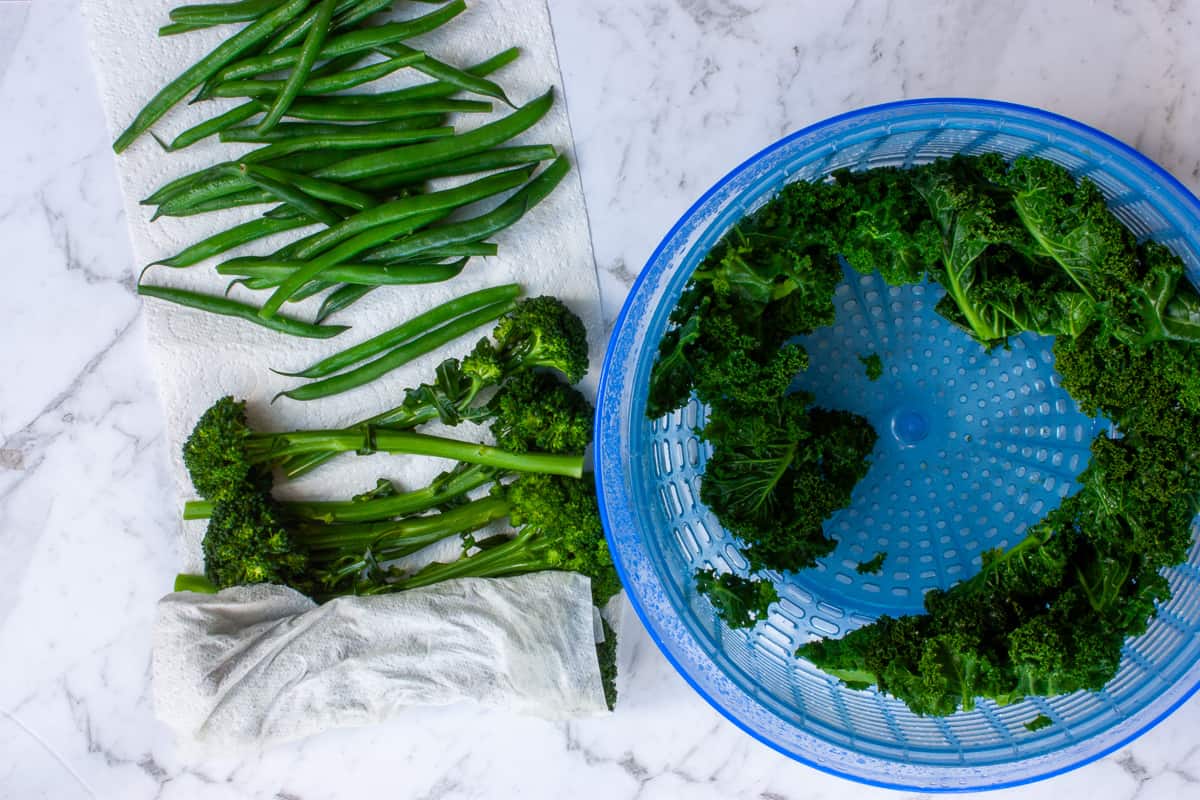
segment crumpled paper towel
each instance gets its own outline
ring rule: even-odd
[[[502,580],[462,579],[390,595],[336,599],[319,606],[298,592],[279,586],[234,587],[213,595],[180,592],[161,599],[154,634],[152,681],[156,715],[182,736],[212,750],[299,738],[328,729],[369,724],[395,717],[412,705],[445,705],[465,700],[555,719],[598,713],[606,709],[594,647],[595,629],[589,579],[571,572],[542,572]]]
[[[513,583],[448,585],[430,593],[340,600],[319,608],[287,590],[256,588],[226,591],[217,598],[173,594],[164,600],[155,642],[156,692],[163,719],[184,729],[229,729],[247,737],[259,719],[265,736],[294,735],[376,717],[410,702],[444,703],[461,696],[492,704],[566,714],[595,709],[600,702],[587,585],[558,576],[531,576]],[[349,322],[354,329],[328,341],[286,337],[250,324],[148,299],[144,309],[149,355],[159,385],[174,476],[181,498],[193,495],[180,455],[180,445],[203,410],[224,393],[247,399],[251,423],[261,428],[324,428],[349,424],[400,404],[405,388],[431,379],[437,362],[470,351],[473,336],[446,346],[360,389],[310,404],[270,398],[296,383],[267,369],[294,370],[374,335],[454,297],[484,287],[519,281],[528,296],[556,294],[585,320],[596,365],[603,351],[604,333],[581,186],[574,170],[551,195],[511,228],[495,236],[500,255],[472,261],[461,276],[439,285],[379,288],[333,322]],[[160,39],[155,33],[178,0],[82,0],[88,36],[110,133],[114,139],[155,92],[230,33],[228,26]],[[573,149],[546,0],[477,0],[459,17],[413,44],[464,67],[516,45],[522,56],[494,76],[519,106],[555,86],[557,102],[546,117],[512,144],[550,143],[568,155]],[[261,213],[263,206],[150,222],[151,210],[138,202],[167,180],[234,157],[249,148],[208,139],[179,152],[165,154],[147,134],[116,159],[136,264],[132,270]],[[303,479],[278,488],[280,497],[349,497],[372,487],[380,475],[411,489],[422,485],[450,464],[438,459],[346,455]],[[184,270],[152,269],[146,280],[220,295],[227,283],[211,269],[215,260]],[[178,105],[153,128],[164,140],[238,103],[234,99]],[[182,572],[200,572],[203,522],[183,525]],[[432,80],[406,69],[364,90],[379,91]],[[223,255],[267,253],[303,232],[294,232]],[[498,104],[494,114],[463,115],[454,122],[465,131],[511,111]],[[538,603],[536,620],[521,599],[536,589],[558,600]],[[285,312],[311,320],[319,300],[286,306]],[[419,16],[433,7],[417,3],[397,4],[396,17]],[[363,647],[369,661],[336,661],[338,652]],[[276,657],[251,669],[251,654],[277,647]],[[464,425],[451,435],[485,440],[487,431]],[[280,680],[278,698],[263,706],[267,680]],[[236,288],[231,297],[261,304],[264,297]],[[356,712],[350,700],[366,699],[368,686],[377,695],[366,708]],[[248,647],[246,658],[229,660],[235,647]],[[477,657],[486,652],[502,658],[496,665]],[[594,391],[595,370],[582,389]],[[446,667],[434,681],[433,661]],[[204,687],[207,695],[186,692]]]

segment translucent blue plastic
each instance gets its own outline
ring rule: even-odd
[[[1075,485],[1100,422],[1085,417],[1058,384],[1048,339],[1025,334],[990,355],[932,310],[943,290],[934,284],[888,287],[876,276],[848,272],[836,295],[837,321],[804,340],[813,364],[797,381],[824,405],[863,413],[880,433],[870,474],[856,487],[852,504],[826,523],[840,545],[818,568],[785,577],[770,618],[749,632],[727,629],[693,587],[692,572],[703,565],[745,569],[732,540],[697,499],[706,448],[692,433],[705,413],[696,403],[659,421],[645,419],[647,380],[667,318],[695,265],[730,226],[794,180],[816,180],[838,169],[914,164],[957,153],[1032,154],[1053,160],[1100,185],[1121,219],[1140,235],[1164,242],[1184,259],[1194,282],[1200,271],[1200,203],[1160,167],[1106,134],[1041,110],[988,101],[948,99],[911,101],[865,109],[822,122],[779,141],[737,168],[702,197],[667,235],[636,281],[614,330],[601,378],[596,423],[596,469],[606,533],[634,608],[671,663],[719,711],[763,743],[812,766],[867,783],[925,790],[968,790],[1021,784],[1077,767],[1126,743],[1166,716],[1200,686],[1200,547],[1193,547],[1188,563],[1168,573],[1174,594],[1144,635],[1127,643],[1119,674],[1103,691],[997,706],[989,702],[946,718],[922,718],[874,691],[851,691],[791,653],[815,636],[837,636],[880,615],[919,611],[924,590],[951,585],[977,571],[983,550],[1012,545]],[[888,554],[880,574],[860,575],[854,567],[882,550]],[[885,374],[869,382],[859,356],[879,354]],[[1032,733],[1023,724],[1045,713],[1055,724]]]

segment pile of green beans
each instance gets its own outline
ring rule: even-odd
[[[182,269],[229,254],[215,268],[233,290],[269,293],[260,304],[158,286],[139,286],[143,295],[255,323],[287,335],[327,338],[348,328],[325,323],[380,287],[398,287],[454,280],[473,258],[496,254],[497,246],[488,239],[519,220],[560,182],[570,167],[552,146],[511,143],[545,117],[555,100],[551,91],[517,106],[491,77],[520,56],[513,47],[463,69],[436,58],[412,41],[451,22],[467,8],[463,0],[445,0],[403,19],[378,19],[394,0],[238,0],[175,7],[161,36],[229,25],[230,36],[159,91],[113,143],[118,154],[148,132],[168,152],[214,139],[244,148],[218,164],[170,180],[143,201],[157,218],[236,212],[234,224],[151,264]],[[359,386],[507,312],[521,289],[511,284],[462,296],[390,331],[293,374],[310,381],[282,394],[296,400],[312,400]],[[226,104],[206,120],[164,138],[150,130],[190,94],[193,102]],[[322,300],[311,322],[281,313],[282,307],[316,296]],[[374,84],[412,71],[427,77],[423,83],[373,91]],[[495,102],[508,107],[507,113],[460,130],[454,122],[493,111]],[[258,253],[228,253],[250,245]]]

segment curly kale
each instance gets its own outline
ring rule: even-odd
[[[871,466],[866,459],[875,445],[876,431],[859,415],[811,407],[811,396],[797,392],[751,408],[714,405],[702,435],[714,446],[700,486],[700,497],[726,527],[743,542],[742,550],[754,570],[803,570],[834,549],[834,541],[823,534],[822,524],[835,511],[850,505],[851,490]]]
[[[1166,597],[1166,585],[1131,561],[1112,562],[1112,554],[1098,548],[1087,538],[1085,502],[1078,494],[1065,500],[1009,552],[989,551],[978,574],[948,590],[931,590],[925,597],[926,614],[892,618],[886,616],[837,640],[820,640],[803,645],[797,654],[857,688],[872,684],[904,701],[917,714],[944,715],[973,708],[981,696],[1005,705],[1031,695],[1052,695],[1102,687],[1116,673],[1123,637],[1129,633],[1131,619],[1143,627],[1154,602]]]
[[[710,568],[695,572],[695,579],[697,590],[708,597],[718,615],[731,628],[751,628],[767,617],[770,605],[779,599],[776,589],[769,580],[742,577],[731,573],[718,574]]]
[[[844,171],[835,173],[834,178],[847,199],[842,202],[849,212],[847,227],[837,240],[829,242],[829,248],[840,254],[855,268],[863,272],[878,271],[888,284],[897,285],[917,282],[937,267],[941,255],[942,235],[925,210],[925,202],[913,183],[909,171],[896,168],[882,168],[854,173]]]
[[[913,170],[911,180],[939,231],[941,254],[931,273],[947,292],[936,308],[943,316],[962,327],[987,348],[1002,342],[1019,329],[1008,314],[1002,313],[985,293],[985,287],[996,277],[1013,275],[1017,278],[1003,294],[1006,300],[1018,308],[1029,301],[1025,296],[1048,272],[1039,268],[1035,243],[1013,208],[1009,193],[990,182],[987,178],[1003,172],[1003,160],[993,154],[972,159],[960,157],[936,161]]]
[[[856,572],[861,575],[872,574],[879,574],[882,570],[888,555],[887,551],[878,551],[871,559],[858,563],[855,567]]]
[[[864,366],[865,373],[869,381],[877,381],[883,374],[883,365],[881,357],[876,353],[872,353],[864,356],[859,356],[859,360]]]
[[[1019,157],[1001,175],[1002,184],[1013,189],[1012,204],[1021,222],[1043,252],[1050,257],[1085,295],[1095,302],[1119,293],[1139,278],[1135,238],[1110,211],[1101,192],[1093,181],[1086,179],[1078,181],[1062,166],[1041,158]]]
[[[747,404],[765,402],[784,393],[797,374],[808,366],[804,348],[788,340],[834,321],[833,292],[841,278],[841,268],[833,253],[818,243],[794,241],[779,234],[786,226],[777,219],[778,208],[772,203],[762,212],[742,221],[707,255],[694,274],[669,319],[673,326],[662,338],[648,393],[647,415],[653,419],[683,406],[692,392],[703,402],[726,400]]]
[[[809,567],[833,549],[835,542],[825,536],[821,524],[835,511],[849,505],[852,488],[870,467],[867,458],[877,438],[874,430],[860,415],[811,407],[811,395],[796,392],[753,407],[714,405],[701,435],[714,446],[701,483],[701,499],[743,543],[742,550],[754,569],[795,570]]]
[[[835,546],[821,528],[830,514],[849,503],[854,483],[865,474],[875,437],[866,421],[850,413],[813,408],[811,396],[791,392],[791,379],[807,366],[807,355],[794,338],[831,322],[840,257],[861,272],[878,271],[891,285],[933,279],[946,291],[935,310],[989,349],[1023,332],[1055,336],[1056,365],[1064,387],[1088,415],[1104,414],[1117,431],[1096,437],[1077,492],[1037,523],[1013,549],[985,553],[980,574],[949,588],[926,593],[924,614],[882,618],[839,639],[808,642],[798,653],[856,688],[875,684],[922,714],[948,714],[986,697],[1000,703],[1102,687],[1116,672],[1124,639],[1140,634],[1170,590],[1160,571],[1183,560],[1192,542],[1190,525],[1200,506],[1200,295],[1187,279],[1183,261],[1162,244],[1138,241],[1109,208],[1099,186],[1045,159],[988,154],[938,160],[911,168],[839,172],[822,182],[796,182],[731,230],[698,268],[672,315],[651,380],[648,415],[657,416],[682,406],[693,393],[711,409],[701,434],[713,447],[701,483],[701,498],[738,540],[753,569],[796,570],[811,566]],[[707,572],[696,576],[719,610],[743,621],[761,583]],[[859,566],[864,574],[879,566],[879,556]],[[868,377],[881,365],[864,356]]]
[[[1044,714],[1040,714],[1031,720],[1022,725],[1030,732],[1035,732],[1050,726],[1054,724],[1053,720],[1048,716]]]

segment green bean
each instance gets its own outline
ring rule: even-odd
[[[259,314],[269,316],[277,312],[280,306],[297,291],[327,268],[350,260],[362,252],[398,236],[406,235],[428,223],[431,214],[419,213],[414,211],[393,222],[376,226],[356,235],[308,262],[276,288]],[[429,198],[414,198],[421,201]]]
[[[332,150],[301,152],[289,155],[279,163],[272,165],[298,172],[309,173],[345,159],[345,154]]]
[[[291,242],[272,253],[269,257],[274,260],[300,260],[296,253],[306,252],[305,259],[310,258],[320,250],[327,249],[327,243],[323,246],[317,241],[318,237],[323,237],[327,229],[322,229]],[[412,230],[414,231],[431,224],[441,221],[455,210],[451,208],[433,210],[419,213],[419,224],[414,224]],[[402,198],[396,197],[393,201]]]
[[[330,316],[349,307],[379,287],[372,285],[350,284],[343,284],[326,296],[314,318],[315,323],[322,323]]]
[[[430,114],[416,117],[365,124],[351,125],[332,123],[307,123],[281,122],[272,130],[263,135],[257,134],[252,127],[234,127],[221,131],[220,138],[223,142],[268,143],[284,140],[299,136],[352,133],[356,134],[441,127],[445,116],[438,114]]]
[[[447,139],[398,148],[381,153],[353,157],[315,171],[314,177],[343,181],[353,181],[386,173],[426,166],[490,149],[516,136],[533,125],[547,113],[553,103],[553,89],[501,119]]]
[[[224,170],[230,162],[223,162],[210,167],[206,167],[168,182],[159,188],[147,198],[142,201],[142,205],[156,205],[178,196],[182,192],[203,186],[212,181],[229,179]],[[334,151],[301,152],[288,157],[288,168],[300,172],[310,172],[340,161],[346,161],[346,154]]]
[[[351,26],[361,19],[390,5],[392,0],[369,0],[365,3],[361,0],[342,0],[337,7],[331,29],[338,30]],[[313,13],[310,11],[294,21],[270,41],[265,49],[265,53],[273,53],[301,41],[313,22]],[[353,18],[349,16],[355,8],[370,7],[369,13],[361,17]]]
[[[420,253],[389,262],[342,263],[326,270],[323,274],[329,282],[369,285],[403,285],[438,282],[447,280],[458,275],[472,256],[496,256],[497,244],[490,242],[470,242],[426,249]],[[246,256],[226,260],[217,267],[218,274],[244,277],[255,281],[254,288],[261,289],[277,286],[306,263],[272,256]],[[447,262],[447,258],[457,259]]]
[[[123,151],[190,91],[218,72],[239,55],[265,39],[302,11],[309,0],[285,0],[287,1],[223,42],[207,55],[158,92],[142,109],[126,129],[118,136],[113,146],[115,152],[119,153]]]
[[[511,101],[498,84],[465,71],[437,59],[426,56],[424,60],[413,64],[413,69],[463,90],[487,97],[493,97],[508,106],[514,107]],[[421,52],[397,41],[377,49],[379,53],[396,58]]]
[[[315,67],[310,74],[310,79],[321,77],[342,72],[353,67],[369,55],[365,52],[357,52],[330,59]],[[214,79],[207,80],[190,103],[195,103],[215,96],[218,87],[224,85]]]
[[[225,291],[226,296],[237,286],[241,285],[249,289],[257,291],[262,289],[271,288],[272,284],[266,282],[261,279],[255,278],[237,278],[228,284]]]
[[[459,207],[520,186],[531,175],[528,170],[518,169],[483,178],[455,188],[413,197],[402,198],[385,203],[354,215],[336,226],[320,232],[290,254],[297,260],[305,260],[364,230],[419,211]]]
[[[299,216],[303,213],[288,205],[278,205],[262,213],[261,216],[274,219],[287,219]]]
[[[338,335],[349,328],[345,325],[315,325],[304,321],[278,315],[266,320],[258,317],[256,307],[227,299],[179,289],[139,284],[137,290],[139,295],[153,297],[211,313],[239,318],[282,333],[305,338],[328,338]]]
[[[496,255],[500,248],[492,241],[470,241],[454,243],[437,247],[432,247],[421,253],[419,258],[414,255],[396,260],[396,265],[413,264],[430,264],[448,258],[472,258],[474,254],[486,259],[490,255]]]
[[[366,2],[359,2],[344,11],[340,10],[334,21],[334,30],[342,30],[354,28],[360,22],[375,14],[388,10],[392,7],[393,0],[366,0]],[[445,0],[438,0],[438,6]]]
[[[210,180],[196,184],[182,190],[160,204],[152,219],[162,216],[186,216],[195,204],[229,195],[248,188],[253,188],[253,184],[243,176],[232,175],[225,173],[219,177],[214,177]],[[227,162],[223,168],[228,166]]]
[[[192,209],[202,205],[208,211],[258,203],[268,202],[246,192],[257,192],[250,182],[229,176],[224,171],[229,161],[193,174],[172,182],[179,185],[168,193],[166,200],[160,201],[159,215],[181,216],[192,213]],[[344,158],[344,153],[336,151],[313,151],[293,154],[286,159],[289,169],[299,172],[309,171]],[[168,208],[163,208],[167,203],[172,203]],[[162,190],[154,194],[159,195]]]
[[[473,331],[512,311],[516,304],[510,300],[492,304],[465,315],[393,349],[381,357],[346,372],[305,384],[277,395],[300,401],[314,400],[342,393],[366,384],[407,363]]]
[[[332,96],[313,100],[296,101],[286,115],[291,118],[324,122],[367,122],[399,119],[434,113],[489,113],[492,109],[492,104],[481,101],[457,100],[420,100],[395,103],[331,103]]]
[[[152,205],[161,203],[177,195],[186,189],[197,187],[207,182],[227,177],[223,171],[229,162],[222,163],[187,174],[168,182],[142,201],[142,205]],[[296,154],[288,158],[288,168],[300,172],[309,172],[345,159],[345,154],[333,151],[315,151]]]
[[[219,175],[225,164],[220,164],[215,166],[202,169],[195,172],[186,174],[170,181],[159,188],[139,203],[143,205],[154,205],[162,202],[181,191],[211,177]]]
[[[316,78],[339,73],[352,69],[361,61],[370,55],[363,52],[356,52],[327,60],[313,68],[310,78]]]
[[[426,99],[447,98],[461,91],[463,80],[453,83],[441,80],[393,91],[369,94],[334,95],[325,99],[340,104],[354,104],[368,102],[394,102]],[[462,72],[469,78],[487,75],[510,63],[518,57],[520,52],[518,48],[511,48]]]
[[[289,299],[289,302],[300,302],[306,299],[329,289],[337,284],[325,281],[312,281],[296,293],[293,297]]]
[[[378,205],[378,201],[370,195],[336,183],[312,178],[306,175],[260,164],[254,164],[248,168],[250,176],[257,174],[282,182],[292,184],[305,193],[315,198],[361,211]]]
[[[312,262],[306,262],[303,266],[307,268],[315,263],[320,271],[354,257],[359,252],[396,236],[416,229],[421,225],[409,218],[392,224],[380,227],[360,234],[341,246],[335,248]],[[288,296],[285,302],[297,302],[338,285],[321,278],[309,280],[293,293]]]
[[[455,298],[418,315],[393,328],[367,340],[318,361],[306,368],[295,372],[272,371],[284,376],[312,379],[326,377],[383,353],[466,314],[497,303],[510,301],[520,296],[522,290],[519,284],[514,283],[479,290]]]
[[[458,243],[425,250],[421,255],[421,259],[410,257],[397,262],[398,264],[421,263],[447,258],[480,256],[484,257],[495,256],[498,252],[498,246],[495,242],[472,241],[470,242]]]
[[[528,209],[536,205],[553,190],[570,169],[565,157],[560,156],[536,177],[493,210],[478,217],[433,228],[399,240],[370,253],[364,259],[369,263],[378,261],[389,262],[419,254],[424,254],[436,248],[477,241],[510,226],[520,219]]]
[[[256,129],[260,134],[268,131],[286,114],[303,86],[308,80],[328,33],[334,10],[336,0],[319,0],[315,10],[314,21],[299,52],[296,62],[263,120],[258,123]]]
[[[282,0],[243,0],[239,2],[204,4],[177,7],[169,12],[170,19],[175,22],[209,26],[255,20],[281,4]]]
[[[420,263],[385,265],[376,265],[356,263],[344,263],[329,268],[322,273],[322,277],[331,282],[348,284],[376,286],[387,285],[409,285],[441,282],[457,276],[470,259],[461,258],[456,261],[444,264],[432,263]],[[276,287],[304,262],[264,260],[240,265],[230,263],[240,259],[234,259],[217,267],[218,274],[240,276],[255,280],[254,288],[263,289]]]
[[[198,124],[180,133],[166,149],[173,151],[181,149],[207,137],[221,132],[230,127],[246,120],[263,110],[262,104],[255,101],[251,101],[239,105],[229,111]]]
[[[209,27],[208,25],[200,25],[181,23],[173,23],[159,27],[157,33],[159,37],[166,37],[203,29]]]
[[[254,184],[280,201],[292,207],[311,219],[332,227],[342,221],[343,217],[332,210],[318,199],[307,195],[297,187],[252,169],[252,165],[239,164],[234,170],[251,180]]]
[[[452,127],[358,133],[350,129],[341,133],[294,137],[273,143],[243,156],[243,160],[249,163],[259,163],[281,158],[299,152],[318,150],[353,150],[380,149],[401,144],[448,138],[455,134]]]
[[[355,187],[373,191],[413,184],[434,178],[470,174],[517,166],[531,165],[546,160],[554,158],[557,154],[554,148],[548,145],[533,145],[495,148],[460,158],[415,169],[405,170],[373,177],[355,183]]]
[[[328,59],[313,68],[309,77],[313,79],[342,72],[350,69],[370,55],[367,51],[361,51]],[[191,103],[195,103],[213,97],[218,86],[223,85],[214,77],[203,84]],[[258,52],[251,52],[248,56],[255,56]]]
[[[401,22],[388,23],[339,35],[326,41],[320,52],[319,58],[326,59],[377,48],[395,41],[404,40],[436,29],[464,11],[466,6],[463,0],[454,0],[429,14]],[[221,70],[215,77],[218,82],[251,77],[261,74],[290,68],[299,58],[301,48],[289,47],[275,52],[244,59]]]
[[[264,204],[275,202],[275,197],[259,188],[253,187],[192,204],[164,206],[158,209],[155,216],[180,217],[192,216],[230,208]]]
[[[300,218],[280,220],[264,218],[258,218],[208,237],[192,245],[169,259],[153,262],[155,264],[172,267],[183,267],[190,266],[245,243],[277,233],[313,225],[312,221],[307,218]]]
[[[419,51],[414,51],[412,56],[398,57],[359,68],[316,77],[310,76],[298,93],[303,96],[320,95],[352,88],[378,79],[417,62],[426,57]],[[249,79],[230,81],[216,85],[211,93],[212,97],[254,97],[274,95],[281,91],[285,82],[281,80],[264,80]]]
[[[441,97],[448,97],[463,89],[460,84],[439,80],[378,95],[393,100],[427,99]],[[491,74],[517,59],[520,54],[519,48],[514,47],[506,50],[465,70],[468,75],[481,77]]]
[[[259,278],[238,278],[231,281],[227,286],[225,294],[228,295],[231,290],[236,286],[240,285],[255,291],[263,290],[272,288],[278,283]],[[337,284],[332,284],[314,281],[311,285],[315,285],[320,284],[319,289],[322,290],[330,288]],[[299,302],[302,292],[298,292],[289,302]]]

